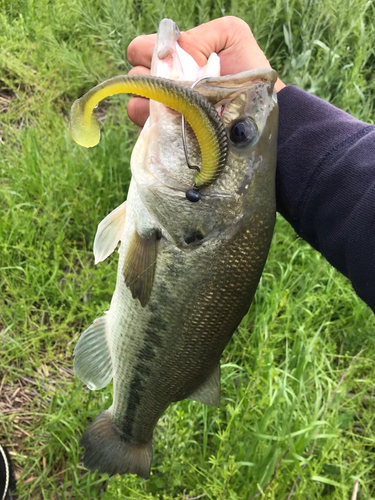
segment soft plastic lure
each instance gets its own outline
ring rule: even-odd
[[[82,97],[74,102],[71,111],[71,130],[73,138],[77,143],[85,147],[93,147],[100,141],[100,132],[99,125],[93,113],[94,109],[100,101],[109,96],[120,93],[131,93],[157,101],[182,114],[190,125],[197,139],[201,152],[201,158],[202,162],[200,170],[194,174],[194,187],[186,193],[193,191],[198,193],[197,189],[206,186],[215,180],[220,174],[226,162],[228,150],[227,135],[222,122],[215,109],[208,100],[192,89],[182,86],[171,80],[150,76],[117,76],[100,84],[92,89]],[[190,201],[198,201],[196,198]]]

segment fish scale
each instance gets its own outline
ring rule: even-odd
[[[220,405],[220,356],[250,306],[266,260],[273,232],[276,211],[275,184],[278,109],[274,88],[276,73],[270,69],[259,69],[228,77],[213,75],[202,83],[201,89],[206,99],[220,111],[221,128],[217,131],[222,141],[225,129],[225,163],[200,191],[200,201],[192,204],[185,196],[186,188],[193,183],[194,173],[187,169],[181,141],[181,117],[159,105],[151,107],[151,115],[134,148],[131,160],[132,176],[127,201],[108,215],[99,225],[94,245],[96,262],[104,260],[121,241],[115,292],[108,312],[92,324],[82,335],[75,349],[75,372],[92,389],[102,389],[113,377],[113,399],[111,407],[99,415],[82,436],[81,443],[85,448],[84,463],[88,468],[111,474],[135,473],[144,478],[150,477],[153,431],[160,417],[171,403],[189,398],[211,405]],[[159,64],[163,65],[163,75],[176,72],[178,30],[171,20],[162,20],[151,68],[157,73]],[[199,163],[200,155],[197,138],[187,130],[189,157]],[[244,137],[231,133],[238,126],[250,132]],[[157,60],[159,47],[166,60]],[[240,142],[228,139],[240,136]],[[192,80],[197,79],[198,65]],[[200,83],[194,88],[200,92]]]

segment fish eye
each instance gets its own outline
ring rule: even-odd
[[[229,137],[232,143],[237,146],[247,146],[255,143],[257,139],[258,135],[258,131],[257,127],[255,123],[251,118],[247,117],[247,118],[240,119],[233,123],[230,130]]]

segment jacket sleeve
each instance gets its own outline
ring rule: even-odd
[[[324,256],[333,266],[350,279],[357,294],[375,311],[375,126],[364,123],[322,100],[290,85],[277,93],[280,107],[276,189],[278,210],[294,228],[296,232]]]

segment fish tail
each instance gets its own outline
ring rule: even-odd
[[[80,441],[80,445],[85,447],[85,451],[83,461],[84,465],[92,471],[97,470],[113,475],[118,474],[133,473],[145,479],[149,479],[152,457],[152,441],[146,444],[137,445],[128,441],[112,422],[110,411],[103,411],[85,431]]]

